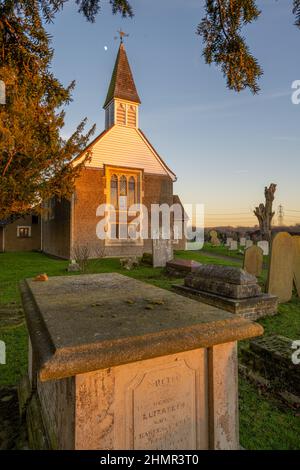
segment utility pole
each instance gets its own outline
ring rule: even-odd
[[[278,226],[283,226],[284,224],[284,212],[283,207],[284,206],[280,205],[278,207]]]

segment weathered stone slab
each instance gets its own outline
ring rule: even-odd
[[[185,279],[185,286],[194,289],[206,292],[217,294],[226,297],[237,299],[242,299],[247,298],[254,297],[261,294],[261,289],[259,285],[255,283],[253,284],[243,284],[241,285],[233,283],[228,283],[220,280],[201,277],[203,276],[197,272],[189,275]]]
[[[264,256],[268,256],[269,254],[269,242],[265,240],[261,241],[260,240],[257,244],[257,246],[261,248],[263,250],[263,254]]]
[[[153,267],[165,267],[167,262],[173,259],[173,241],[169,239],[163,240],[165,239],[153,239],[152,242]]]
[[[217,280],[232,284],[245,285],[256,284],[257,282],[256,277],[244,271],[243,269],[229,266],[221,266],[210,264],[205,264],[197,269],[197,275],[203,277]]]
[[[263,251],[260,247],[253,245],[254,246],[250,247],[245,250],[243,268],[245,271],[257,277],[261,275],[263,267]]]
[[[226,243],[225,246],[230,247],[231,241],[233,241],[233,238],[229,237],[226,239]]]
[[[31,333],[32,349],[39,352],[37,358],[41,380],[54,379],[134,361],[144,358],[149,358],[181,351],[190,350],[194,347],[206,347],[214,342],[225,342],[231,339],[235,329],[239,329],[240,335],[244,328],[245,335],[260,328],[256,325],[234,318],[227,312],[189,300],[168,291],[116,273],[106,274],[84,275],[68,277],[51,277],[47,283],[37,283],[28,279],[22,286],[22,297],[26,310],[26,320]],[[184,335],[185,327],[190,334]]]
[[[202,265],[196,272],[188,275],[185,279],[185,286],[201,291],[217,294],[224,297],[239,299],[254,297],[261,294],[261,289],[257,282],[256,277],[246,272],[242,269],[233,267],[212,265]]]
[[[242,315],[243,317],[253,321],[263,317],[276,315],[278,308],[278,297],[267,294],[261,294],[255,297],[243,299],[234,299],[211,293],[198,290],[181,285],[172,285],[173,289],[177,292],[188,297],[208,304],[235,314]]]
[[[272,386],[277,390],[286,391],[300,397],[300,369],[299,365],[293,362],[292,357],[295,352],[292,340],[281,335],[271,335],[250,341],[250,349],[242,355],[243,360],[246,364],[251,365],[252,369],[271,381]]]
[[[294,245],[294,256],[295,254],[294,261],[294,280],[297,292],[299,297],[300,297],[300,236],[295,236],[293,237]]]
[[[47,283],[36,283],[28,279],[21,287],[30,339],[32,344],[29,376],[38,378],[35,396],[39,401],[51,448],[64,449],[152,449],[238,449],[237,364],[236,341],[262,334],[263,328],[238,316],[234,317],[229,313],[119,274],[102,274],[71,277],[51,277]]]
[[[196,272],[199,268],[201,264],[193,260],[177,259],[175,260],[169,261],[166,266],[168,274],[172,276],[179,276],[183,277],[188,274],[192,272]]]
[[[268,281],[268,293],[275,295],[278,297],[280,303],[282,303],[290,301],[292,297],[294,270],[294,242],[292,236],[285,232],[281,232],[276,234],[272,242]]]
[[[234,251],[238,249],[238,242],[234,240],[233,240],[230,242],[229,251]]]
[[[240,246],[245,247],[246,245],[246,238],[245,237],[241,237],[240,240]]]

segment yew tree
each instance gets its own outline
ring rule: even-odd
[[[81,122],[71,137],[66,140],[61,137],[61,130],[64,126],[65,108],[70,101],[74,83],[65,88],[53,74],[50,68],[53,53],[49,37],[46,33],[42,23],[38,1],[24,2],[16,8],[16,2],[4,1],[0,3],[0,79],[6,84],[6,104],[0,106],[0,219],[28,212],[33,208],[39,209],[41,201],[53,196],[68,197],[72,194],[74,181],[82,166],[73,167],[70,163],[73,159],[87,144],[93,129],[83,135],[85,120]]]

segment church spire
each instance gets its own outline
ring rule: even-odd
[[[119,49],[113,72],[107,95],[103,108],[104,106],[104,110],[112,100],[117,99],[129,101],[138,104],[142,103],[141,102],[137,92],[133,77],[128,60],[122,35]]]

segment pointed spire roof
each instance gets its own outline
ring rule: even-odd
[[[104,109],[110,101],[115,98],[123,99],[134,102],[140,104],[141,102],[137,92],[133,77],[127,57],[123,41],[121,42],[115,64],[110,84],[104,106],[103,105]]]

